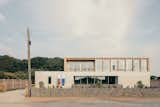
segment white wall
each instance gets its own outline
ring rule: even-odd
[[[47,87],[52,87],[54,85],[56,88],[57,80],[59,75],[64,75],[65,77],[65,84],[64,88],[71,88],[71,87],[74,83],[74,76],[118,76],[118,84],[119,84],[123,85],[124,89],[126,87],[134,87],[138,81],[142,81],[142,83],[146,86],[150,87],[150,72],[146,72],[145,70],[145,72],[133,71],[134,72],[130,71],[120,71],[104,72],[99,72],[101,71],[93,72],[95,71],[91,72],[73,72],[67,71],[69,72],[57,71],[36,71],[35,74],[35,81],[36,87],[39,87],[39,82],[42,81],[44,82],[46,88]],[[52,78],[52,84],[50,85],[48,85],[48,77],[51,76]]]

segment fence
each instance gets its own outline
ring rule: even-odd
[[[0,91],[5,91],[17,89],[21,89],[25,88],[27,84],[27,80],[13,79],[0,79]]]
[[[61,88],[63,89],[51,88],[32,88],[31,92],[31,96],[34,97],[67,97],[74,96],[72,97],[89,96],[160,96],[160,88],[146,88],[142,89],[136,88],[131,88],[133,89],[128,88],[122,89],[124,88],[75,88],[65,89]]]
[[[160,88],[160,80],[151,80],[151,87],[156,88]]]

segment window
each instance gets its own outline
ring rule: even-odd
[[[109,84],[109,77],[107,76],[105,76],[105,80],[102,80],[102,84]]]
[[[75,85],[80,84],[95,84],[99,83],[106,84],[118,84],[118,77],[116,76],[74,76],[74,83]]]
[[[112,65],[112,69],[115,70],[115,65]]]
[[[117,62],[119,62],[118,66],[118,70],[121,71],[125,71],[125,60],[120,60]]]
[[[79,71],[93,71],[94,69],[94,61],[71,61],[73,62],[68,62],[69,64],[69,69],[72,71],[76,71],[74,72]]]
[[[126,61],[126,71],[132,71],[133,69],[132,64],[132,60],[128,59]]]
[[[109,84],[116,84],[116,77],[114,76],[110,76],[109,79]]]
[[[51,77],[48,77],[48,84],[51,84]]]
[[[118,66],[117,64],[117,60],[111,60],[111,71],[113,71],[117,70]]]
[[[95,64],[96,68],[96,71],[102,71],[102,60],[96,60]]]
[[[80,84],[81,83],[80,78],[81,77],[75,77],[74,75],[74,84]]]
[[[147,71],[147,61],[145,60],[141,60],[141,71],[143,72]]]
[[[88,77],[83,77],[81,80],[81,84],[88,84]]]

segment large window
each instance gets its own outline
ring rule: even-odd
[[[126,71],[132,71],[133,69],[132,64],[132,60],[126,60]]]
[[[125,71],[125,60],[118,60],[118,64],[119,62],[118,66],[118,70],[121,71]]]
[[[104,84],[118,84],[118,77],[116,76],[75,76],[74,79],[74,84],[95,84],[99,83]]]
[[[117,82],[116,78],[117,80],[116,76],[110,76],[109,79],[109,84],[116,84]]]
[[[74,72],[79,71],[94,71],[94,61],[71,61],[73,62],[68,62],[69,67],[68,65],[70,71],[76,71]]]
[[[143,72],[147,71],[147,61],[145,60],[141,60],[141,71]]]
[[[102,84],[109,84],[109,76],[105,76],[105,78],[106,79],[102,80]]]

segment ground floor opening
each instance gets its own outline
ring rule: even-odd
[[[118,76],[74,76],[74,83],[75,85],[80,84],[99,84],[97,83],[104,84],[118,84]]]

